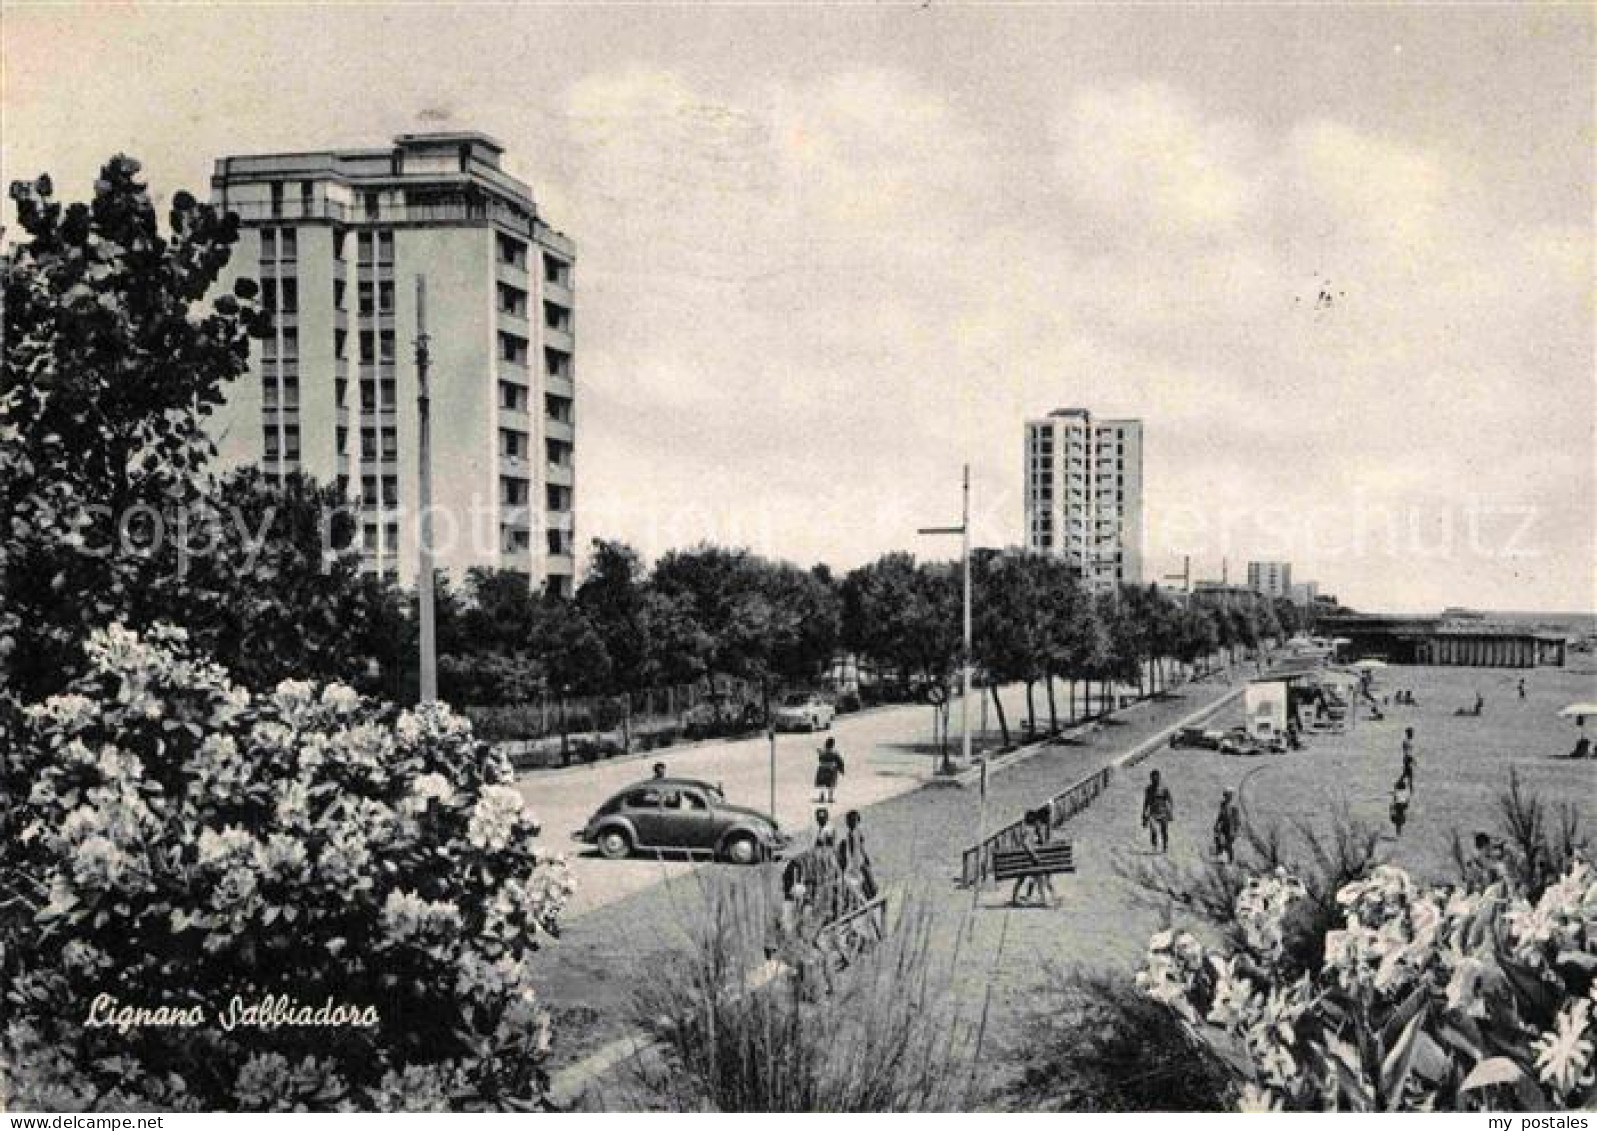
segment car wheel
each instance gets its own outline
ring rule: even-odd
[[[625,831],[618,829],[608,829],[599,835],[597,842],[598,851],[604,858],[613,860],[625,858],[630,855],[632,847],[630,838]]]
[[[752,836],[742,834],[731,839],[726,846],[726,858],[732,863],[740,865],[749,865],[757,863],[760,857],[760,850],[758,844]]]

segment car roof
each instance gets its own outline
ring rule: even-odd
[[[697,779],[670,777],[642,780],[617,791],[617,795],[643,788],[684,787],[704,789],[720,793],[722,788],[717,784]]]

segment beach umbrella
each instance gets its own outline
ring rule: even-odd
[[[1583,725],[1584,717],[1590,715],[1597,716],[1597,702],[1575,702],[1558,711],[1558,717],[1572,717],[1576,719],[1577,725]]]
[[[1385,668],[1388,666],[1386,662],[1373,658],[1371,659],[1362,659],[1348,665],[1356,669],[1365,670],[1372,670]]]

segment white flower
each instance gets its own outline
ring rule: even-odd
[[[1577,999],[1558,1014],[1553,1031],[1537,1038],[1532,1044],[1539,1078],[1563,1095],[1570,1093],[1579,1085],[1587,1082],[1586,1077],[1592,1061],[1594,1043],[1586,1035],[1591,1008],[1590,999]]]
[[[434,772],[419,776],[412,781],[410,793],[401,804],[402,810],[408,813],[420,813],[425,811],[430,803],[437,802],[442,805],[455,804],[456,792],[448,779],[439,773]]]
[[[514,787],[503,785],[490,785],[483,789],[468,821],[467,838],[474,846],[490,852],[500,851],[508,847],[518,819],[522,817],[524,809],[524,799]]]
[[[383,922],[389,941],[395,943],[422,941],[426,936],[452,933],[460,928],[461,918],[458,908],[446,901],[426,901],[412,892],[395,890],[389,893],[382,910]]]
[[[360,704],[360,695],[353,689],[341,683],[331,683],[324,687],[321,694],[321,705],[339,714],[348,714],[357,710]]]

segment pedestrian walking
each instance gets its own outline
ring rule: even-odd
[[[845,764],[841,753],[837,750],[835,738],[828,737],[818,755],[818,762],[815,778],[815,784],[817,791],[816,801],[827,803],[835,803],[836,799],[835,794],[838,781],[845,771]]]
[[[1222,858],[1228,863],[1235,863],[1235,843],[1241,829],[1241,813],[1236,800],[1234,788],[1226,788],[1223,793],[1213,832],[1214,838],[1214,853],[1217,858]]]
[[[816,808],[815,813],[816,830],[815,839],[815,847],[820,848],[830,848],[835,850],[837,841],[837,831],[835,826],[830,823],[829,811],[825,808]]]
[[[1155,852],[1168,853],[1168,827],[1173,818],[1173,797],[1168,787],[1162,783],[1159,770],[1152,770],[1150,774],[1149,783],[1145,791],[1142,813],[1142,823],[1149,831],[1151,845]]]
[[[1404,779],[1400,778],[1394,785],[1391,797],[1389,816],[1394,828],[1395,837],[1400,837],[1407,819],[1407,815],[1411,797],[1411,791]]]
[[[843,871],[845,882],[868,902],[877,896],[877,888],[872,864],[864,839],[861,814],[856,810],[850,810],[845,815],[845,831],[837,846],[839,864]]]
[[[1525,679],[1522,677],[1517,680],[1517,688],[1518,698],[1522,701],[1526,699],[1526,692]]]
[[[1405,729],[1405,735],[1401,745],[1402,765],[1399,781],[1403,782],[1412,791],[1414,784],[1414,775],[1416,766],[1414,728],[1410,727]]]

